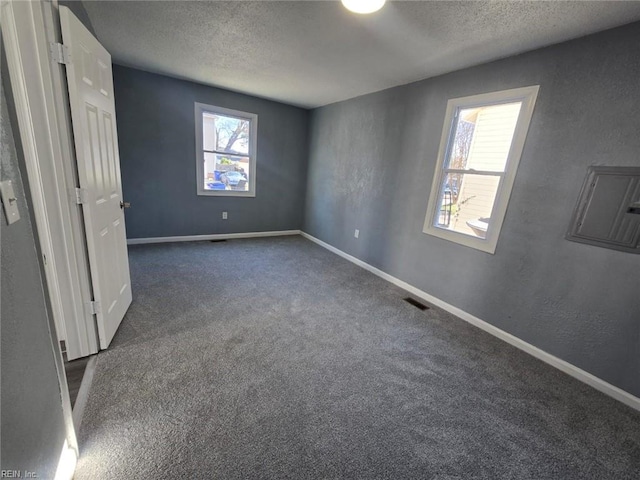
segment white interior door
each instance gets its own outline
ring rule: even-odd
[[[132,300],[132,296],[126,239],[116,125],[111,56],[66,6],[60,8],[63,43],[68,49],[70,60],[66,68],[75,146],[91,275],[100,344],[101,349],[108,347]]]

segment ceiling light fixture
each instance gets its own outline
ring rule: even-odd
[[[341,0],[344,7],[351,11],[355,13],[362,14],[367,14],[375,12],[381,9],[385,5],[386,0]]]

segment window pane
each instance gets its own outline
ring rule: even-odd
[[[250,120],[244,119],[205,112],[203,114],[203,149],[209,151],[217,151],[240,155],[247,155],[249,150]]]
[[[479,171],[491,171],[504,172],[522,103],[518,102],[473,108],[458,109],[448,159],[445,168],[454,169],[473,169]]]
[[[249,187],[250,161],[249,157],[216,154],[204,152],[204,190],[213,190],[248,191]]]
[[[443,183],[440,189],[438,207],[433,222],[433,226],[485,239],[500,182],[500,175],[457,174],[445,174]]]

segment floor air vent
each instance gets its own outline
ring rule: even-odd
[[[403,300],[419,309],[423,311],[429,309],[429,307],[414,299],[410,297],[408,297],[403,299]]]

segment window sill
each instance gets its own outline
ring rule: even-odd
[[[497,241],[489,238],[484,239],[432,226],[428,225],[423,229],[423,233],[433,236],[461,245],[491,254],[495,254],[496,246]]]
[[[228,190],[217,190],[219,191],[214,190],[210,191],[202,190],[197,192],[197,196],[207,196],[230,197],[236,197],[255,198],[256,196],[255,192],[247,192]]]

